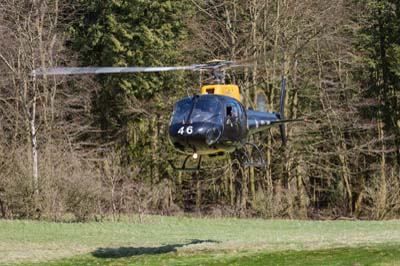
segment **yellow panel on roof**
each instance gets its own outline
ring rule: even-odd
[[[228,96],[234,98],[240,102],[241,100],[239,88],[237,85],[229,84],[215,84],[211,85],[206,85],[201,88],[201,94],[214,94]]]

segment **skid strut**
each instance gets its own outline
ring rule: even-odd
[[[246,166],[250,166],[261,167],[266,165],[264,158],[263,159],[262,153],[259,147],[253,143],[247,142],[246,142],[243,147],[243,149],[237,150],[237,157],[242,164]],[[251,155],[248,154],[245,148],[246,145],[250,146],[256,149],[258,157],[258,161],[255,162],[250,159]]]
[[[172,160],[168,160],[169,163],[174,170],[181,171],[193,171],[191,172],[203,171],[203,169],[201,169],[201,164],[202,158],[201,154],[198,159],[197,167],[187,168],[186,165],[187,162],[190,157],[192,157],[192,155],[187,155],[183,162],[182,166],[180,167],[176,167]]]

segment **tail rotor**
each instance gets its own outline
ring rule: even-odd
[[[284,75],[282,75],[281,85],[280,104],[280,109],[278,115],[279,115],[279,119],[283,120],[284,118],[284,107],[285,103],[286,87],[286,76]],[[286,131],[285,124],[281,124],[279,125],[281,136],[282,144],[285,145],[287,140],[286,137]]]

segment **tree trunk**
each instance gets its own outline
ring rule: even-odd
[[[160,159],[159,152],[159,125],[158,120],[160,119],[156,116],[153,116],[151,120],[149,132],[151,133],[152,139],[151,145],[152,155],[152,156],[151,179],[153,184],[159,182],[160,178],[159,163],[159,157]]]
[[[30,120],[31,139],[32,155],[32,184],[33,190],[35,197],[39,197],[39,183],[38,162],[38,149],[37,144],[36,127],[35,122],[36,102],[36,96],[34,99],[32,110],[32,114]]]

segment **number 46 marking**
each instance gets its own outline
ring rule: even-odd
[[[193,126],[189,126],[186,128],[186,132],[189,136],[190,135],[193,133]],[[185,129],[185,127],[183,126],[178,130],[178,134],[183,135],[184,135]]]

